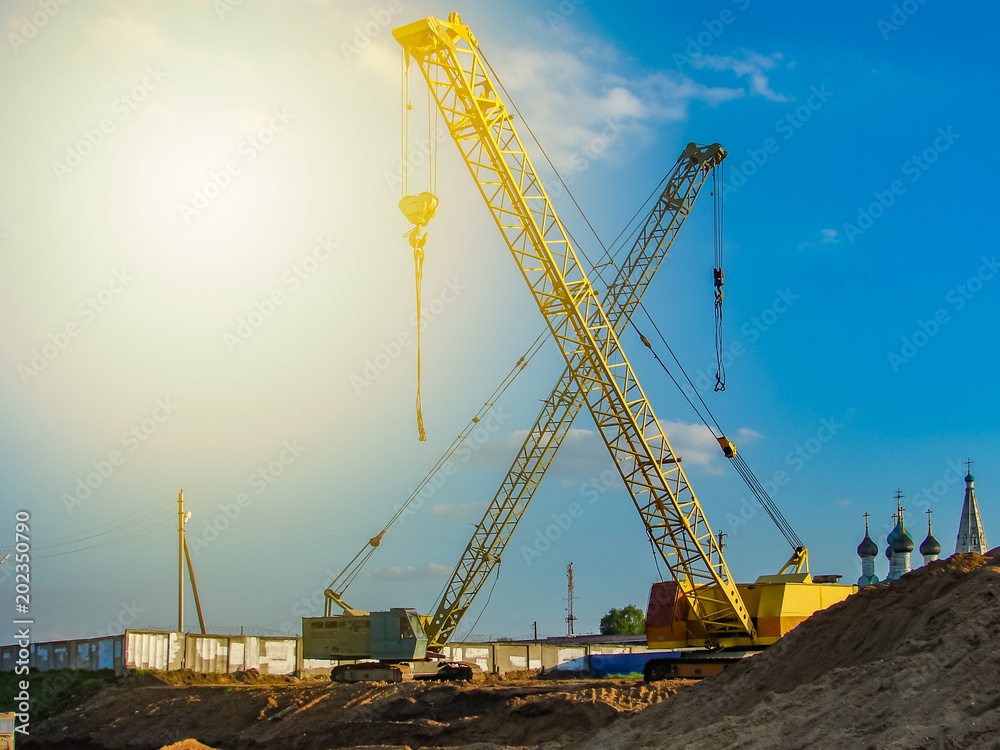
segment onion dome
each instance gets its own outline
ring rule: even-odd
[[[857,554],[861,557],[868,557],[873,558],[877,556],[879,551],[876,544],[866,532],[865,538],[857,548]]]
[[[893,553],[900,554],[908,553],[913,551],[915,547],[912,538],[905,529],[904,520],[904,510],[901,505],[902,493],[897,490],[896,496],[897,504],[897,512],[894,516],[896,524],[887,537],[886,540]]]
[[[913,551],[915,547],[913,540],[905,529],[901,527],[901,532],[891,544],[892,551],[897,554],[908,553]]]
[[[929,533],[927,537],[920,546],[919,550],[922,555],[927,556],[936,556],[940,554],[942,548],[939,542]]]
[[[893,551],[891,546],[887,546],[885,549],[885,557],[889,560],[891,561],[893,556]]]

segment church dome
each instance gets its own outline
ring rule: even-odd
[[[927,537],[921,544],[919,550],[921,554],[926,556],[933,555],[939,555],[942,549],[940,543],[929,533]]]
[[[870,557],[875,558],[878,554],[878,547],[866,532],[866,536],[857,549],[857,554],[861,557]]]
[[[901,523],[898,527],[899,533],[890,543],[891,548],[894,553],[899,554],[912,552],[915,547],[914,543],[908,532],[907,533]]]

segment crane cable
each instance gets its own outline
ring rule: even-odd
[[[423,245],[427,236],[420,237],[420,228],[418,224],[409,234],[414,253],[416,310],[418,323],[417,328],[416,364],[417,378],[415,404],[419,441],[425,442],[427,438],[422,415],[421,390],[422,373],[421,360],[422,349],[420,320],[422,311],[421,292],[422,287],[424,255]],[[409,165],[406,151],[409,144],[408,114],[413,109],[410,97],[409,58],[404,49],[402,56],[402,129],[403,135],[400,167],[402,175],[401,185],[402,189],[401,200],[405,200],[408,193],[408,177]],[[432,156],[428,161],[429,182],[433,194],[436,172]],[[430,103],[430,92],[428,88],[428,137],[429,139],[431,114]]]
[[[724,282],[722,266],[723,258],[722,234],[723,228],[722,193],[719,166],[713,169],[713,182],[715,197],[715,260],[714,273],[716,280],[716,346],[719,369],[717,374],[716,391],[725,389],[725,374],[722,365],[722,286]],[[801,541],[779,509],[741,456],[733,448],[731,456],[727,450],[726,455],[779,530],[793,548],[803,547]],[[484,55],[480,49],[483,60],[538,148],[607,257],[611,255],[555,166]],[[670,347],[641,300],[638,305],[650,321],[701,402],[718,431],[715,439],[728,443],[720,426]],[[683,389],[654,351],[654,356],[708,429],[713,429],[687,396]],[[601,282],[606,285],[599,266],[593,264],[569,230],[563,227]],[[654,350],[630,318],[629,323],[639,334],[647,348]]]
[[[727,457],[748,486],[762,507],[791,546],[795,549],[803,546],[801,540],[740,454],[734,451],[730,456],[727,451]],[[669,352],[714,425],[715,429],[708,422],[660,357],[648,340],[633,322],[632,324],[642,342],[651,352],[664,371],[676,386],[702,422],[718,440],[725,434],[721,427],[690,378],[649,313],[643,309],[661,340]]]
[[[723,353],[723,313],[724,283],[723,256],[724,220],[723,203],[724,181],[723,177],[724,161],[713,172],[713,178],[715,246],[715,253],[713,271],[715,291],[715,345],[717,360],[717,367],[715,392],[725,391],[726,386],[726,377]]]
[[[472,417],[464,430],[456,438],[399,507],[379,534],[371,538],[328,586],[342,595],[359,574],[390,527],[405,514],[410,505],[433,479],[499,399],[550,338],[547,328],[534,340],[525,353],[515,364],[476,414]]]

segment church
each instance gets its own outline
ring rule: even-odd
[[[879,552],[878,546],[871,538],[869,532],[869,514],[865,513],[865,536],[857,550],[862,563],[862,573],[857,583],[859,588],[876,583],[894,580],[911,570],[911,554],[915,548],[914,540],[905,527],[904,510],[902,506],[902,492],[896,491],[897,510],[893,517],[895,524],[886,539],[885,555],[889,562],[889,569],[886,578],[880,581],[875,571],[875,562]],[[956,542],[955,553],[970,553],[985,554],[988,548],[974,487],[974,478],[971,472],[971,461],[968,461],[969,472],[965,478],[966,486],[965,495]],[[925,564],[937,559],[943,549],[933,535],[931,520],[932,511],[927,509],[928,527],[927,536],[920,545],[919,550]]]

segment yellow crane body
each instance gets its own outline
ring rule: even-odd
[[[737,584],[737,588],[755,624],[757,636],[731,639],[727,647],[752,649],[770,645],[814,613],[842,601],[857,590],[856,586],[814,582],[807,573],[770,576],[762,576],[753,584]],[[653,583],[646,612],[646,634],[648,647],[652,649],[671,649],[690,648],[704,643],[707,636],[705,629],[675,581]]]

